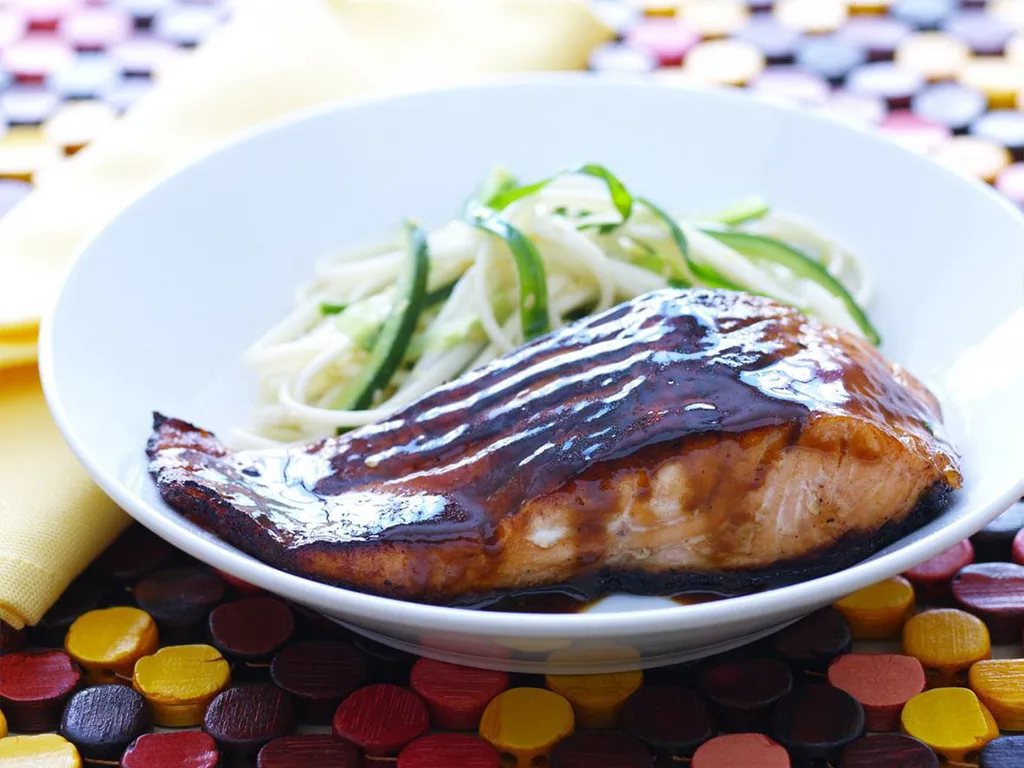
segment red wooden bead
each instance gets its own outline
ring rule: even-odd
[[[797,762],[811,763],[815,761],[834,760],[847,745],[863,734],[865,726],[864,711],[860,704],[846,692],[826,684],[811,684],[794,690],[778,702],[772,716],[771,735],[787,749]]]
[[[17,652],[0,656],[0,705],[7,719],[10,731],[26,733],[38,733],[57,729],[66,702],[80,681],[80,672],[69,656],[61,651],[46,650]]]
[[[643,743],[622,731],[612,730],[582,730],[576,732],[558,744],[551,753],[550,763],[553,768],[650,768],[653,764],[653,756]]]
[[[797,669],[824,674],[832,660],[841,654],[849,653],[852,647],[852,638],[849,626],[844,618],[832,608],[826,608],[810,615],[775,634],[768,642],[773,654]]]
[[[133,584],[146,575],[164,565],[175,553],[174,547],[139,525],[133,525],[114,541],[100,556],[96,562],[96,569],[105,580],[118,584]]]
[[[270,668],[270,675],[274,684],[291,694],[294,698],[299,719],[304,723],[329,724],[336,709],[343,699],[359,687],[366,677],[367,663],[365,655],[347,643],[327,640],[294,643],[275,655]]]
[[[1016,642],[1024,628],[1024,566],[1012,563],[977,563],[963,568],[953,580],[952,589],[954,597],[961,607],[982,619],[989,628],[992,641],[996,643]]]
[[[336,711],[333,721],[333,732],[336,737],[344,739],[363,749],[368,755],[376,757],[393,755],[429,729],[429,713],[423,700],[414,692],[391,684],[376,684],[359,689],[343,701]]]
[[[4,49],[0,55],[0,62],[5,70],[20,83],[32,85],[42,85],[47,75],[71,64],[74,57],[73,50],[58,39],[37,35],[30,35]]]
[[[622,718],[624,729],[659,754],[677,757],[691,755],[698,746],[712,736],[715,729],[710,713],[700,696],[693,690],[681,686],[661,685],[643,687],[631,696],[623,707]]]
[[[970,540],[966,539],[932,558],[910,569],[903,574],[914,586],[918,597],[923,601],[937,602],[947,599],[951,596],[950,585],[953,578],[961,569],[974,561],[974,550]]]
[[[271,685],[257,684],[228,689],[219,694],[211,703],[204,716],[203,729],[210,734],[225,753],[245,757],[255,755],[264,744],[289,732],[292,724],[292,707],[289,694]]]
[[[269,742],[260,750],[257,761],[257,768],[361,768],[362,762],[358,752],[352,745],[336,739],[327,734],[280,737]]]
[[[109,8],[83,8],[62,18],[59,26],[62,37],[77,50],[88,51],[103,50],[130,37],[132,30],[132,21],[130,16],[121,9]]]
[[[907,701],[926,689],[925,672],[919,660],[914,657],[896,654],[849,654],[837,658],[830,667],[828,674],[829,683],[853,696],[864,708],[867,729],[873,731],[898,731],[900,727],[900,714]]]
[[[0,655],[21,650],[25,645],[25,631],[22,629],[16,629],[0,620]]]
[[[471,735],[450,733],[438,733],[421,737],[412,742],[401,751],[398,757],[397,768],[482,768],[500,768],[500,754],[488,743]]]
[[[214,645],[227,656],[247,660],[265,660],[288,642],[294,631],[294,617],[290,608],[280,599],[269,597],[255,597],[224,604],[214,609],[209,615],[209,628]]]
[[[867,735],[853,742],[844,749],[837,768],[939,768],[940,763],[936,754],[924,743],[911,737],[895,733]]]
[[[35,31],[52,31],[56,29],[61,18],[72,10],[76,4],[78,0],[36,0],[32,2],[23,2],[18,4],[21,8],[29,28]]]
[[[695,753],[690,768],[790,768],[791,764],[789,756],[783,747],[765,735],[758,733],[743,733],[718,736],[704,743]]]
[[[1014,539],[1012,547],[1012,557],[1014,562],[1021,565],[1024,565],[1024,527],[1017,534]]]
[[[793,678],[789,668],[779,660],[764,658],[740,658],[721,662],[705,670],[700,677],[700,687],[711,704],[717,720],[726,730],[741,731],[762,731],[767,725],[767,718],[774,704],[792,689]]]
[[[648,18],[631,28],[626,38],[626,43],[630,46],[648,51],[656,57],[661,66],[677,66],[681,64],[686,54],[701,41],[701,36],[691,28],[671,18]]]
[[[217,768],[220,758],[216,743],[208,734],[196,731],[178,731],[172,732],[145,734],[139,737],[125,752],[120,761],[121,768]]]
[[[490,701],[510,685],[507,673],[460,666],[424,658],[414,664],[411,674],[411,687],[427,704],[434,727],[446,730],[473,730],[477,728],[484,710]]]

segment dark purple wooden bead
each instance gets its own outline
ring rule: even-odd
[[[161,567],[171,559],[175,552],[172,546],[138,524],[131,526],[100,555],[95,565],[97,571],[105,580],[120,585],[133,584],[149,573]]]
[[[827,608],[818,611],[791,625],[772,636],[769,641],[769,647],[773,654],[797,669],[824,675],[833,659],[842,654],[851,652],[852,646],[852,637],[848,624],[840,614],[831,608]]]
[[[80,615],[99,608],[105,596],[105,589],[93,573],[87,571],[70,584],[57,601],[30,632],[33,644],[53,648],[63,648],[65,636],[69,627]]]
[[[75,745],[82,757],[88,761],[119,761],[123,752],[134,740],[151,729],[152,721],[145,699],[140,693],[125,685],[113,684],[92,687],[78,692],[72,696],[65,707],[59,731],[60,735]]]
[[[653,755],[642,742],[626,733],[615,730],[581,730],[573,734],[555,746],[550,758],[551,768],[650,768],[653,764]]]
[[[271,685],[258,684],[241,686],[223,691],[212,701],[205,714],[203,725],[204,731],[214,738],[222,752],[237,757],[250,757],[256,755],[262,746],[273,739],[286,735],[291,728],[293,719],[291,699],[287,693]]]
[[[1024,735],[999,737],[988,743],[982,751],[980,757],[980,768],[1019,768],[1024,765]]]
[[[715,728],[712,717],[700,695],[692,689],[670,685],[643,686],[625,702],[622,713],[623,729],[645,744],[656,753],[676,757],[689,757],[703,742],[714,736]]]
[[[841,753],[838,768],[939,768],[940,764],[938,757],[928,746],[916,739],[905,735],[885,733],[866,735],[848,745]]]
[[[975,548],[975,562],[1006,561],[1011,560],[1012,542],[1017,532],[1024,528],[1024,501],[1019,501],[970,538]]]
[[[0,655],[11,652],[22,650],[26,641],[24,629],[16,629],[0,620]]]
[[[204,621],[211,610],[223,600],[225,592],[225,584],[211,569],[200,566],[186,566],[161,570],[148,575],[136,585],[134,591],[136,602],[140,608],[150,614],[163,632],[169,629],[183,629],[192,627]]]
[[[768,726],[770,713],[774,705],[793,688],[792,673],[787,665],[776,659],[742,657],[721,662],[704,670],[700,678],[700,688],[711,705],[718,723],[723,730],[732,732],[763,731]]]
[[[845,747],[862,735],[865,728],[865,716],[862,705],[846,692],[826,684],[812,684],[794,690],[780,700],[774,709],[770,734],[787,749],[797,762],[811,763],[815,761],[835,760]]]
[[[299,720],[306,723],[329,724],[336,709],[343,699],[355,690],[364,682],[367,671],[367,659],[363,653],[348,643],[327,640],[301,642],[290,645],[276,654],[270,666],[270,676],[273,683],[293,695]]]
[[[1015,31],[1013,27],[994,15],[981,10],[969,10],[955,14],[944,22],[943,29],[966,43],[977,55],[1001,55]]]

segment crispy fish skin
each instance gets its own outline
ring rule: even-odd
[[[549,334],[431,393],[383,422],[299,448],[231,452],[211,434],[180,420],[156,416],[148,448],[151,474],[169,505],[241,549],[287,571],[381,595],[443,603],[483,595],[569,583],[600,575],[604,587],[655,591],[704,578],[726,586],[775,572],[792,581],[829,562],[845,564],[882,546],[906,525],[920,524],[961,481],[957,456],[942,434],[939,404],[923,385],[855,335],[823,325],[769,299],[724,291],[657,291]]]

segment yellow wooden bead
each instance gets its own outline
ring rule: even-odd
[[[969,669],[969,685],[992,714],[1001,729],[1009,731],[1024,731],[1024,659],[980,660]]]
[[[31,126],[16,126],[9,129],[0,139],[0,178],[32,182],[37,174],[60,161],[61,152],[47,140],[41,129]]]
[[[648,16],[669,17],[676,15],[678,0],[629,0],[630,5]]]
[[[504,692],[491,701],[485,710],[480,723],[479,733],[482,738],[492,744],[499,752],[511,755],[517,768],[528,768],[543,760],[557,743],[572,733],[574,729],[574,716],[572,707],[565,698],[551,691],[538,688],[515,688]]]
[[[965,64],[958,78],[963,85],[980,91],[986,95],[991,109],[1013,108],[1017,93],[1024,88],[1024,68],[1014,61],[1000,57],[978,57]]]
[[[5,717],[0,710],[0,739],[6,736],[8,732],[7,722]]]
[[[764,70],[766,64],[763,54],[753,45],[744,41],[733,39],[706,41],[697,45],[688,54],[683,65],[683,71],[696,80],[706,83],[730,86],[742,86],[752,80]]]
[[[892,4],[892,0],[849,0],[848,5],[850,14],[885,14]]]
[[[905,624],[903,630],[903,652],[918,659],[926,669],[930,680],[939,685],[954,684],[958,674],[965,671],[975,662],[990,658],[990,637],[986,626],[981,620],[974,616],[958,609],[935,609],[922,612],[910,618]]]
[[[749,10],[745,4],[739,0],[683,0],[679,8],[679,16],[684,24],[706,39],[726,37],[735,33],[745,24],[749,16]]]
[[[934,689],[919,694],[908,701],[901,714],[902,727],[907,734],[920,740],[950,761],[962,762],[967,754],[978,751],[987,743],[999,735],[999,730],[991,714],[970,689],[956,687]]]
[[[57,734],[42,734],[29,736],[14,736],[0,740],[0,765],[4,768],[81,768],[82,764],[79,754],[75,746]]]
[[[940,145],[932,154],[935,160],[961,173],[992,184],[1002,171],[1012,163],[1012,155],[1006,148],[993,142],[972,136],[955,136]]]
[[[230,683],[230,666],[217,649],[207,645],[184,645],[167,647],[137,661],[134,668],[133,687],[142,694],[150,705],[157,725],[171,727],[184,727],[201,724],[208,703]]]
[[[544,679],[548,688],[566,698],[572,706],[576,723],[580,728],[609,728],[616,725],[622,707],[628,698],[643,684],[643,674],[639,671],[587,675],[549,675]]]
[[[970,59],[971,51],[967,44],[947,32],[931,31],[917,33],[909,36],[900,43],[895,53],[895,61],[902,68],[916,72],[931,82],[953,79],[960,73]]]
[[[775,17],[781,24],[806,34],[830,34],[843,26],[847,19],[848,11],[845,3],[840,0],[777,0],[774,10]]]
[[[144,656],[154,653],[159,646],[157,627],[152,618],[145,612],[133,607],[115,607],[90,611],[79,617],[70,627],[65,639],[65,650],[84,669],[86,680],[91,684],[111,683],[131,679],[136,661]]]
[[[850,627],[854,639],[885,639],[899,637],[902,626],[913,611],[914,605],[914,591],[912,585],[903,576],[896,576],[860,590],[835,603],[833,607],[845,618]]]

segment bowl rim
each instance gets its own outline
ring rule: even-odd
[[[182,162],[158,178],[78,246],[65,271],[61,288],[40,321],[38,366],[45,400],[66,443],[97,485],[133,519],[183,551],[216,568],[283,597],[354,622],[386,618],[391,623],[420,628],[442,627],[463,635],[543,638],[590,634],[622,638],[637,634],[668,633],[695,626],[714,627],[757,617],[812,609],[913,567],[975,533],[1024,495],[1024,476],[998,498],[976,508],[920,540],[830,574],[757,593],[693,605],[617,611],[556,614],[499,612],[435,605],[378,596],[324,583],[278,569],[229,545],[209,541],[164,505],[150,504],[93,457],[65,409],[55,369],[54,330],[65,296],[64,284],[110,226],[132,214],[138,203],[164,184],[226,150],[296,125],[338,113],[356,114],[396,101],[414,101],[446,95],[502,88],[510,91],[552,88],[657,90],[667,94],[685,92],[706,98],[755,102],[764,110],[788,113],[798,119],[828,125],[873,143],[892,144],[866,126],[837,119],[820,110],[767,98],[752,92],[692,84],[668,84],[658,81],[576,72],[549,72],[491,76],[430,89],[390,90],[374,95],[330,101],[290,112],[238,132]],[[970,185],[1003,212],[1014,217],[1024,231],[1024,216],[991,187],[948,168],[939,166],[955,183]],[[921,164],[939,165],[903,147],[898,148]]]

